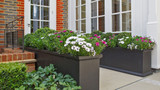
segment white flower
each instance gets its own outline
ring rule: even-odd
[[[88,52],[90,52],[90,48],[86,47],[85,50]]]
[[[82,48],[86,48],[86,45],[82,45]]]
[[[79,48],[78,46],[74,49],[79,52],[80,48],[80,46]]]
[[[123,44],[124,44],[124,41],[121,41],[118,43]]]
[[[96,54],[95,49],[93,55],[94,57]]]
[[[74,50],[76,49],[76,46],[72,46],[71,49]]]
[[[121,41],[125,38],[120,38],[122,39],[117,39],[120,41]]]
[[[72,41],[71,44],[73,44],[73,45],[77,43],[74,41]]]
[[[137,49],[138,45],[137,46],[136,44],[135,49]]]
[[[129,37],[126,37],[127,40]]]
[[[107,38],[102,39],[105,41],[106,39]]]
[[[69,44],[70,42],[71,41],[66,41],[66,44]]]
[[[92,47],[92,44],[91,43],[87,43],[86,44],[88,47]]]
[[[80,45],[81,45],[85,44],[82,42],[77,43]]]
[[[68,44],[65,44],[64,47],[68,46]]]
[[[41,39],[44,39],[44,37],[41,37]]]

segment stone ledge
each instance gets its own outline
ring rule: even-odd
[[[34,63],[38,61],[35,59],[26,59],[28,60],[24,60],[12,61],[4,62],[0,62],[1,63],[12,63],[16,62],[28,64],[29,63]]]

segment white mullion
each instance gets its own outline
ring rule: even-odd
[[[98,13],[99,9],[98,7],[99,7],[98,3],[99,4],[98,0],[97,1],[97,30],[99,30],[99,20],[98,15],[99,17],[99,11]]]
[[[112,29],[112,0],[105,0],[105,32],[113,32]]]
[[[40,11],[40,16],[39,20],[40,22],[39,22],[40,24],[39,28],[41,28],[41,4],[41,0],[40,1],[40,7],[39,5]]]
[[[122,32],[122,0],[120,0],[120,32]]]
[[[91,33],[91,0],[86,0],[86,33]]]
[[[81,7],[81,0],[80,1],[80,5],[79,3],[80,7],[80,28],[79,32],[80,34],[82,30],[81,29],[81,10],[82,12]]]

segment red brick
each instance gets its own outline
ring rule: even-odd
[[[18,60],[23,60],[22,55],[21,53],[16,54],[18,55]]]
[[[8,61],[13,61],[13,54],[8,54]]]
[[[7,62],[7,59],[5,54],[2,54],[2,62]]]
[[[13,61],[17,61],[18,59],[18,58],[17,54],[13,54]]]
[[[2,62],[2,54],[0,54],[0,62]]]

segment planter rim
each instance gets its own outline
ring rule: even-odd
[[[111,49],[117,48],[121,49],[119,48],[128,50],[133,51],[152,51],[153,49],[154,48],[150,49],[141,50],[135,49],[131,50],[126,48],[119,47],[115,47]],[[110,48],[112,47],[107,47],[104,49]]]
[[[87,60],[98,59],[102,58],[103,55],[102,54],[94,56],[72,56],[68,54],[69,55],[65,54],[58,54],[57,52],[53,52],[46,50],[39,50],[35,48],[29,47],[25,47],[25,49],[29,50],[33,50],[38,52],[42,52],[48,54],[55,54],[53,55],[58,56],[72,59],[73,60],[77,60],[82,61]]]

